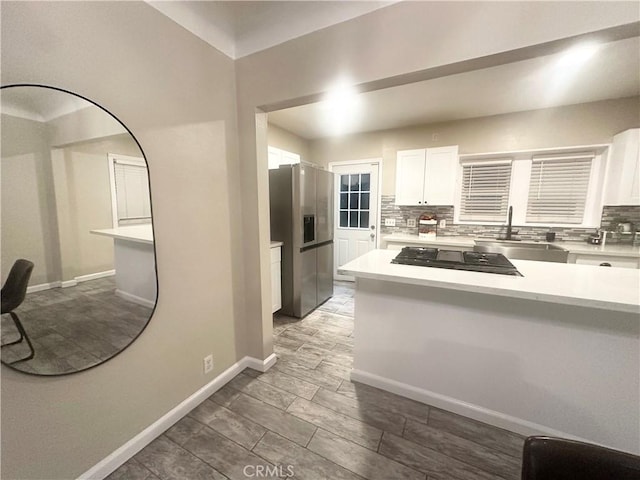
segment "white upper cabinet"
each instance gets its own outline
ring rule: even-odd
[[[458,145],[445,147],[411,150],[398,151],[396,169],[396,205],[453,205],[455,196],[456,169],[458,164]]]
[[[640,128],[633,128],[614,136],[612,148],[608,160],[605,184],[604,205],[640,205]]]

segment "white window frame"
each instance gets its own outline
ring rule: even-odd
[[[115,163],[137,166],[140,166],[148,169],[146,161],[143,157],[137,157],[108,153],[108,161],[111,197],[112,217],[112,222],[113,228],[119,228],[118,217],[118,209],[115,175]]]
[[[512,167],[509,198],[509,205],[513,207],[512,225],[549,228],[553,227],[570,228],[596,228],[600,226],[603,203],[603,197],[606,159],[610,149],[610,144],[591,145],[499,152],[493,152],[478,154],[466,154],[460,155],[457,177],[456,194],[454,206],[454,223],[466,225],[505,225],[507,221],[507,216],[501,221],[470,221],[460,220],[462,186],[463,164],[480,163],[507,157],[512,157]],[[533,157],[538,157],[542,155],[557,155],[583,154],[585,153],[593,154],[593,158],[585,205],[583,221],[579,223],[544,223],[526,222],[526,214]]]

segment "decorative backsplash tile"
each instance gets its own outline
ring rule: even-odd
[[[381,234],[386,235],[394,233],[415,234],[419,233],[417,227],[407,227],[407,219],[416,219],[423,213],[435,214],[439,220],[445,219],[446,227],[442,228],[438,225],[438,235],[449,236],[470,236],[484,238],[495,238],[506,233],[506,226],[454,224],[453,219],[454,210],[452,206],[396,206],[394,195],[383,195],[381,201],[382,211]],[[544,241],[546,232],[555,232],[557,241],[586,241],[589,236],[595,233],[594,228],[536,227],[514,225],[513,229],[518,231],[517,237],[523,240],[539,240]],[[623,218],[640,227],[640,206],[604,206],[601,224],[605,229],[614,218]],[[387,217],[395,219],[395,227],[383,226]]]

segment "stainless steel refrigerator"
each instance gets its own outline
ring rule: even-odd
[[[285,165],[269,171],[271,231],[271,240],[283,241],[282,254],[282,313],[301,318],[333,296],[333,194],[334,182],[333,173],[306,165],[296,165]]]

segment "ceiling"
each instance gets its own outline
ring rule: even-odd
[[[94,107],[93,104],[77,96],[65,92],[50,88],[21,86],[19,87],[8,87],[0,90],[0,102],[2,113],[41,122],[47,122],[53,119],[78,110],[89,107]]]
[[[350,101],[351,109],[347,112],[342,105],[335,112],[325,101],[269,113],[269,123],[277,125],[307,139],[313,139],[336,135],[389,129],[412,125],[435,123],[455,120],[634,96],[640,95],[640,39],[636,37],[598,45],[592,56],[583,63],[568,61],[564,52],[498,66],[360,94]]]
[[[394,3],[398,1],[236,1],[146,0],[148,4],[228,56],[235,59],[254,53],[307,34],[357,17]]]

